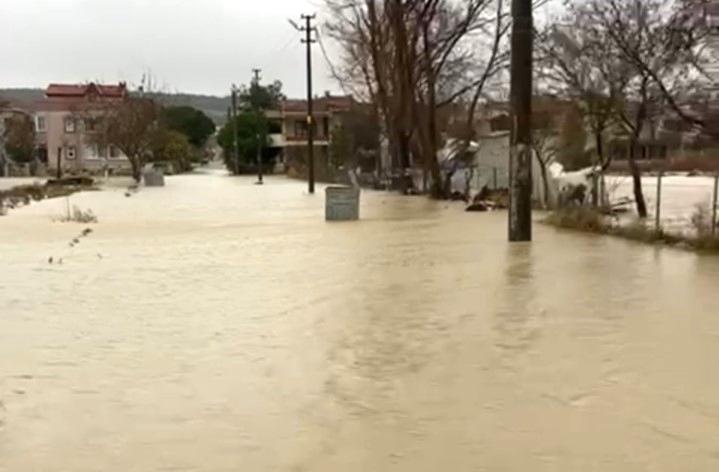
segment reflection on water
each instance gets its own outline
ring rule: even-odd
[[[165,189],[147,189],[128,199],[120,189],[73,196],[73,204],[92,209],[101,219],[93,234],[72,249],[67,245],[79,227],[51,222],[66,202],[49,201],[26,208],[0,220],[0,471],[255,470],[283,471],[592,470],[635,471],[719,471],[719,381],[714,374],[719,345],[718,259],[538,227],[534,244],[507,246],[505,214],[467,214],[457,205],[369,192],[363,194],[362,222],[347,224],[324,224],[321,194],[306,196],[301,183],[272,178],[260,189],[252,181],[211,174],[170,177]],[[63,265],[46,263],[50,255],[63,258]]]

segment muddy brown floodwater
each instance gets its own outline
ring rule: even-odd
[[[505,242],[506,214],[467,214],[457,205],[371,192],[362,193],[362,221],[348,224],[325,224],[322,194],[307,196],[303,183],[271,177],[263,188],[253,185],[254,178],[231,178],[209,172],[169,178],[165,189],[146,189],[128,199],[120,188],[74,195],[70,204],[94,210],[101,222],[72,249],[67,245],[85,226],[51,221],[65,210],[64,199],[36,204],[0,218],[0,471],[108,472],[147,471],[523,471],[719,471],[719,259],[537,226],[535,244],[510,246]]]

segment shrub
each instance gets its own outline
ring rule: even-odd
[[[545,221],[549,224],[564,228],[574,229],[591,232],[607,232],[611,226],[606,216],[602,214],[595,209],[586,207],[565,207],[550,214]]]
[[[60,218],[59,217],[59,221],[64,222],[89,223],[98,223],[98,218],[94,214],[91,209],[83,210],[76,206],[73,206],[72,211],[68,211],[67,215]]]
[[[695,233],[692,244],[696,249],[706,251],[715,251],[719,250],[719,233],[712,233],[713,225],[712,216],[712,212],[708,205],[697,204],[690,220]]]
[[[710,236],[712,232],[712,213],[708,206],[703,204],[696,204],[695,210],[690,219],[691,224],[698,238]]]

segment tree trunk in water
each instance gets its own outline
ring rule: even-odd
[[[537,158],[541,174],[542,179],[543,187],[544,209],[548,209],[553,207],[553,203],[550,201],[549,186],[546,165],[541,159]]]
[[[398,149],[399,153],[399,164],[402,170],[406,169],[410,167],[410,138],[409,134],[403,131],[399,137]]]
[[[439,199],[443,198],[443,184],[439,164],[436,156],[426,156],[426,158],[430,159],[430,173],[432,178],[431,193],[431,197]]]
[[[134,180],[138,183],[142,182],[141,181],[141,164],[137,158],[128,158],[129,161],[131,165],[132,176]]]
[[[630,144],[629,159],[629,165],[633,181],[633,188],[637,211],[640,218],[645,218],[648,216],[646,204],[643,193],[641,178],[641,173],[635,157],[636,145],[636,139],[633,139]]]
[[[602,135],[601,131],[595,134],[595,140],[598,163],[601,167],[603,173],[609,164],[609,160],[605,161],[604,154],[604,149]]]
[[[445,179],[443,187],[443,196],[445,199],[449,199],[452,193],[452,179],[454,175],[455,171],[449,171],[445,177]]]

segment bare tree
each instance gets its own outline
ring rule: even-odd
[[[145,162],[152,148],[159,118],[159,106],[151,99],[136,97],[130,97],[118,102],[104,104],[88,112],[96,121],[96,132],[89,135],[94,144],[103,147],[111,145],[116,146],[127,158],[131,166],[133,177],[138,183],[141,179],[141,173]]]
[[[582,113],[585,125],[592,136],[594,142],[596,162],[605,171],[611,163],[611,154],[606,152],[606,141],[611,130],[617,123],[616,112],[621,102],[621,96],[629,76],[611,49],[602,44],[601,38],[596,37],[596,29],[586,27],[587,16],[574,13],[561,25],[553,24],[539,35],[537,43],[539,51],[540,79],[545,87],[551,92],[563,98],[575,100]]]
[[[637,211],[640,217],[647,217],[647,211],[641,183],[641,174],[636,155],[641,140],[660,117],[671,110],[687,120],[701,122],[680,107],[680,99],[692,85],[701,70],[698,49],[700,35],[694,34],[691,19],[681,2],[658,0],[586,0],[569,5],[568,19],[576,38],[555,34],[555,48],[544,48],[554,66],[554,71],[574,94],[582,98],[597,144],[597,152],[603,167],[609,163],[603,156],[602,135],[616,120],[629,136],[629,164],[632,177]]]
[[[327,32],[340,44],[343,54],[341,65],[335,69],[335,75],[347,88],[355,90],[375,104],[376,115],[382,119],[395,165],[402,168],[409,167],[412,154],[432,176],[434,195],[442,196],[442,180],[437,155],[443,126],[438,110],[468,98],[475,97],[468,122],[472,128],[474,108],[488,80],[500,70],[502,55],[500,46],[507,31],[507,23],[502,0],[324,0],[333,18],[326,26]],[[489,41],[490,48],[479,47]]]

